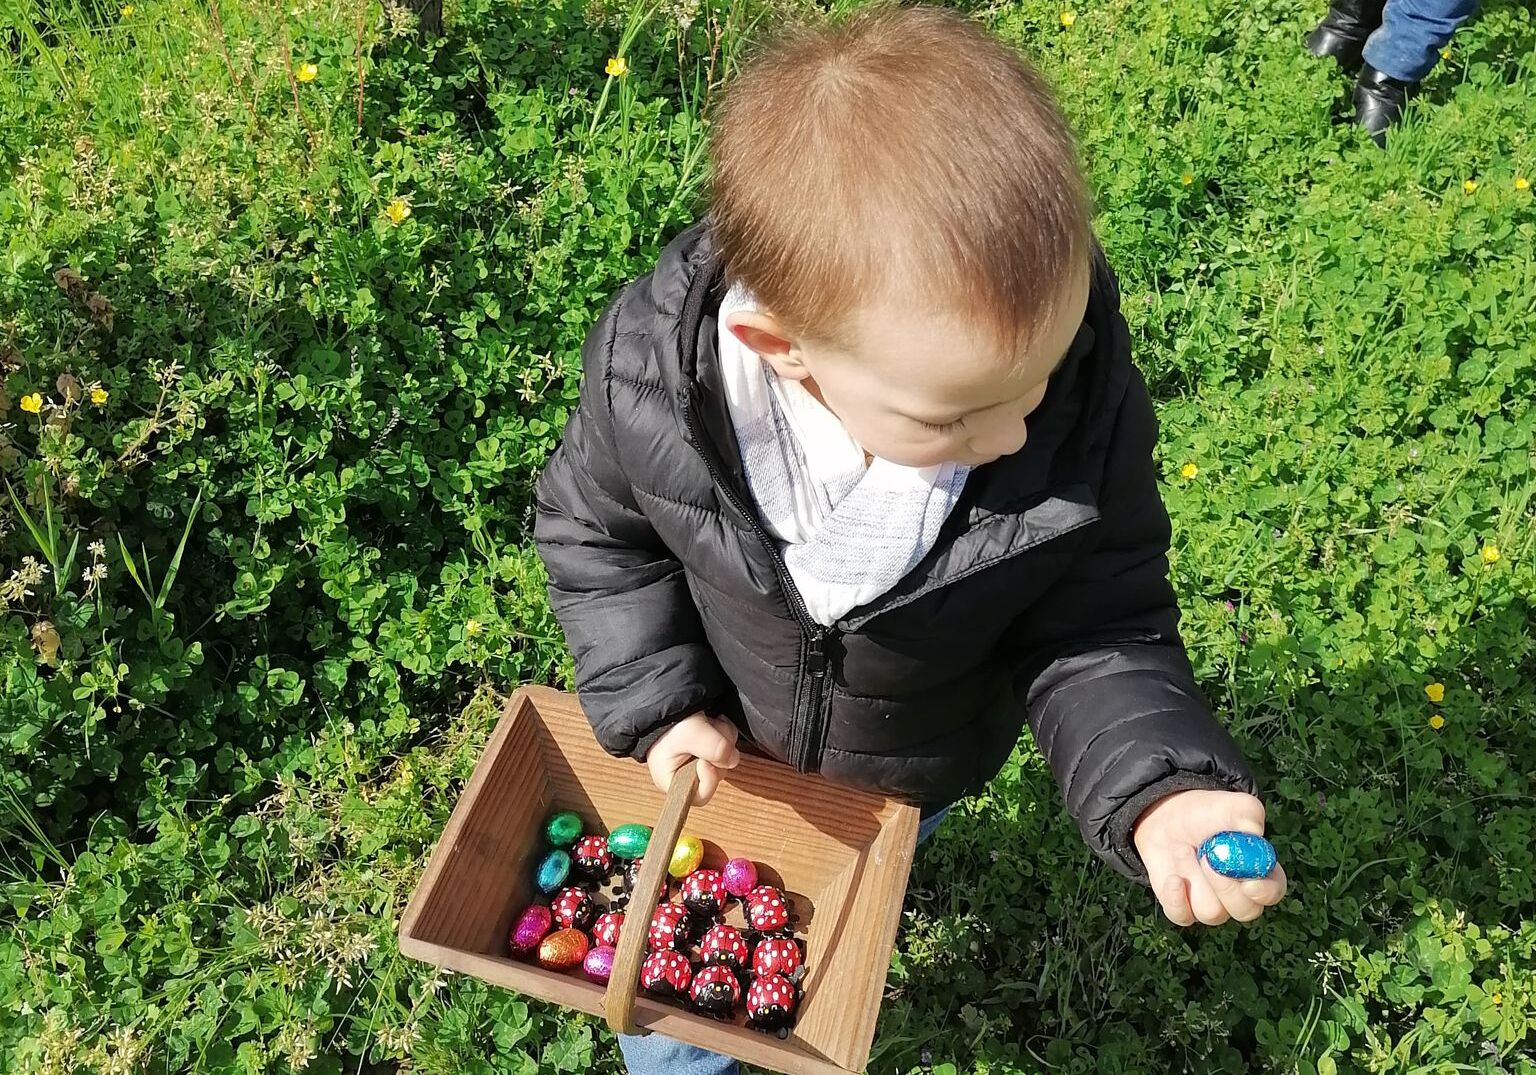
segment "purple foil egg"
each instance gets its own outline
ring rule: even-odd
[[[541,941],[549,934],[553,926],[553,914],[548,906],[536,904],[530,906],[518,917],[509,935],[509,945],[514,955],[533,955],[537,950]]]
[[[592,948],[588,953],[583,964],[584,972],[589,979],[599,984],[606,984],[611,976],[613,966],[616,956],[616,948],[604,945]]]
[[[757,884],[757,869],[751,860],[739,857],[730,859],[722,869],[721,874],[726,890],[732,896],[740,898],[745,897]]]

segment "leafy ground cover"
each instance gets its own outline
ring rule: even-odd
[[[0,880],[0,1070],[20,1072],[617,1072],[617,1052],[596,1023],[401,960],[392,940],[397,915],[512,682],[564,680],[569,670],[527,536],[531,484],[576,397],[576,346],[604,299],[699,211],[709,98],[746,39],[785,5],[670,0],[659,7],[468,0],[449,8],[444,36],[422,41],[408,11],[371,4],[14,0],[0,10]],[[1288,0],[1073,4],[1020,0],[971,7],[1047,70],[1084,141],[1105,245],[1120,273],[1138,356],[1159,398],[1164,472],[1189,644],[1204,685],[1257,764],[1293,895],[1258,924],[1181,932],[1160,919],[1150,898],[1090,863],[1028,743],[989,793],[960,809],[920,855],[871,1071],[987,1072],[1536,1072],[1536,671],[1530,622],[1536,594],[1536,204],[1536,21],[1524,3],[1494,0],[1455,41],[1387,153],[1335,123],[1349,85],[1298,45],[1320,8]]]

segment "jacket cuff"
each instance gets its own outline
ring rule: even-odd
[[[1187,790],[1214,790],[1253,793],[1253,789],[1242,781],[1222,778],[1208,773],[1180,770],[1167,775],[1142,789],[1123,803],[1110,818],[1107,829],[1111,865],[1137,883],[1150,888],[1150,882],[1143,862],[1135,846],[1133,837],[1136,823],[1153,804],[1170,795]]]

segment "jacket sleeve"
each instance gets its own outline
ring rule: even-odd
[[[611,754],[643,759],[654,742],[675,722],[724,695],[728,683],[707,642],[681,566],[637,506],[631,485],[620,466],[607,390],[624,293],[610,302],[583,345],[583,379],[579,404],[536,487],[535,545],[548,573],[551,603],[575,659],[577,692],[600,744]]]
[[[1130,836],[1134,823],[1149,805],[1172,792],[1193,788],[1258,791],[1241,751],[1211,712],[1199,690],[1177,630],[1179,614],[1168,574],[1169,520],[1158,491],[1152,451],[1158,425],[1140,373],[1134,371],[1114,428],[1099,499],[1100,523],[1070,572],[1017,627],[1023,659],[1019,692],[1025,699],[1031,731],[1087,844],[1116,870],[1146,886],[1150,882]]]

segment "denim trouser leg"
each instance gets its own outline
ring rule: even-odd
[[[631,1036],[619,1034],[618,1041],[630,1075],[736,1075],[739,1066],[732,1058],[655,1034]],[[918,831],[918,842],[926,840],[939,826],[950,807],[945,806],[923,814]]]
[[[1480,0],[1387,0],[1381,25],[1369,38],[1364,47],[1364,59],[1375,69],[1403,82],[1419,82],[1433,69],[1439,58],[1439,52],[1451,39],[1457,28],[1476,12]]]

